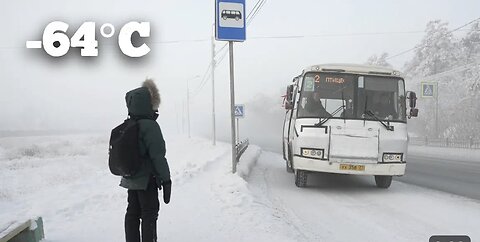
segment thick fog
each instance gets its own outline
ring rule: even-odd
[[[129,90],[138,87],[147,76],[153,78],[158,85],[162,96],[159,122],[167,137],[187,133],[186,114],[187,80],[191,91],[190,109],[192,135],[211,137],[212,95],[208,67],[211,60],[211,39],[214,16],[214,1],[95,1],[89,0],[73,3],[69,1],[3,1],[0,11],[2,30],[0,41],[0,104],[1,108],[0,131],[109,132],[111,128],[122,121],[127,114],[123,95]],[[475,0],[467,1],[439,0],[417,1],[312,1],[268,1],[247,29],[247,42],[235,44],[235,82],[236,102],[246,104],[246,117],[240,121],[240,135],[271,149],[279,149],[283,118],[282,97],[285,88],[295,75],[300,74],[304,66],[323,63],[365,63],[375,55],[386,53],[392,56],[421,44],[425,37],[425,29],[430,21],[438,19],[448,24],[447,29],[452,29],[479,17],[480,2]],[[69,37],[84,21],[93,21],[97,23],[98,57],[81,57],[78,50],[72,48],[67,56],[59,58],[49,57],[42,49],[25,49],[25,40],[41,40],[43,30],[48,23],[57,20],[69,23]],[[138,59],[125,57],[120,51],[115,38],[105,39],[98,32],[98,28],[104,23],[111,23],[118,29],[128,21],[150,21],[152,28],[150,38],[145,39],[152,51],[146,56]],[[223,48],[216,58],[215,87],[217,131],[219,139],[228,140],[230,133],[228,56]],[[388,64],[409,74],[412,79],[421,72],[412,68],[416,55],[415,50],[388,60]],[[462,39],[471,27],[452,33],[452,38]],[[215,44],[218,52],[226,43],[217,40]],[[247,0],[247,12],[257,2]],[[407,86],[417,91],[417,86],[407,80]],[[426,122],[424,118],[416,121],[419,128]],[[426,76],[436,73],[422,73]],[[424,110],[431,107],[423,105]]]

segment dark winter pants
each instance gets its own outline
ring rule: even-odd
[[[128,190],[128,205],[125,217],[125,224],[126,242],[140,242],[140,233],[139,229],[140,225],[140,218],[141,220],[141,232],[142,242],[157,242],[156,224],[159,210],[158,189],[154,178],[152,178],[146,190]]]

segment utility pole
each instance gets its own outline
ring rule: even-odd
[[[182,103],[181,107],[182,111],[182,134],[185,134],[185,99],[182,98]]]
[[[188,138],[191,138],[190,125],[190,110],[189,103],[190,105],[189,97],[190,99],[189,84],[189,80],[187,80],[187,114],[188,130]]]
[[[188,127],[187,125],[188,131],[188,138],[191,138],[191,130],[190,113],[190,98],[189,81],[192,80],[193,80],[197,78],[201,78],[198,75],[191,78],[187,79],[187,119]]]
[[[435,131],[437,138],[440,137],[439,134],[439,127],[438,114],[439,110],[438,93],[438,83],[439,85],[438,81],[435,86],[435,103],[436,101],[435,110]]]
[[[213,31],[211,40],[212,44],[212,65],[211,69],[212,83],[212,127],[212,134],[213,144],[215,147],[216,143],[216,138],[215,109],[215,70],[216,66],[215,55],[215,41],[214,37],[215,33],[215,25],[213,25]]]
[[[177,134],[180,134],[179,123],[179,114],[178,110],[179,110],[178,106],[178,102],[175,102],[175,110],[177,110],[176,113],[176,128]]]

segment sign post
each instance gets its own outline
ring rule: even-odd
[[[218,41],[229,41],[230,83],[230,93],[231,125],[232,161],[232,173],[236,172],[237,159],[236,158],[236,141],[235,118],[235,106],[234,83],[234,67],[233,42],[242,42],[246,40],[246,31],[245,0],[216,0],[215,9],[215,36]]]

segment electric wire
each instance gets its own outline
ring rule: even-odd
[[[442,37],[443,37],[454,32],[458,31],[463,28],[476,22],[480,20],[480,17],[479,17],[460,26],[454,29],[449,31],[443,35],[439,36]],[[401,52],[392,56],[386,58],[386,60],[392,59],[410,52],[417,49],[428,46],[425,44],[423,45],[418,45],[414,47]]]

